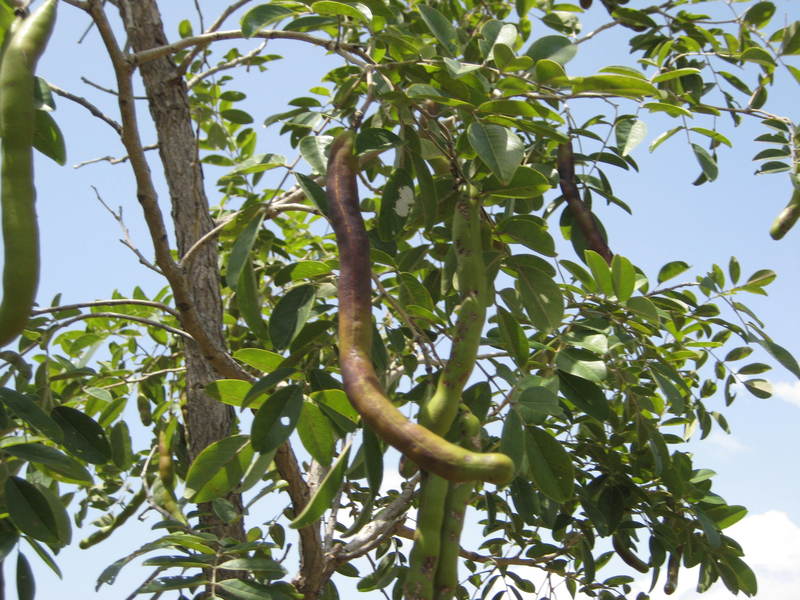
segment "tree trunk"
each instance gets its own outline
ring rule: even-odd
[[[213,227],[203,183],[203,173],[199,160],[196,135],[193,130],[185,81],[169,56],[145,62],[140,68],[150,111],[156,127],[160,155],[168,187],[179,256],[183,255],[198,240]],[[205,387],[219,376],[195,343],[187,342],[185,346],[187,400],[185,410],[185,420],[190,456],[193,460],[206,446],[229,435],[234,417],[232,408],[213,399],[205,393]],[[212,240],[201,246],[183,268],[192,303],[211,341],[219,348],[225,347],[222,329],[222,307],[216,242]],[[124,21],[130,44],[137,51],[168,44],[156,0],[137,0],[122,3]],[[245,540],[243,521],[228,524],[220,520],[205,506],[201,505],[201,524],[221,538],[226,537]],[[237,494],[228,498],[241,510],[241,497]]]

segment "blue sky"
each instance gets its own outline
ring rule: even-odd
[[[768,289],[769,296],[741,297],[766,322],[766,331],[796,355],[800,355],[800,321],[797,316],[797,294],[800,289],[800,227],[778,243],[768,236],[769,225],[790,197],[790,185],[787,176],[753,176],[756,166],[750,158],[764,147],[751,141],[762,132],[755,118],[734,130],[725,123],[721,131],[734,141],[734,149],[720,149],[720,177],[716,182],[693,188],[691,184],[699,169],[684,138],[676,136],[651,155],[646,148],[652,139],[676,123],[667,117],[646,117],[650,129],[646,141],[633,152],[641,173],[617,172],[612,182],[619,197],[635,209],[632,217],[615,207],[595,206],[606,227],[613,250],[628,257],[654,280],[660,266],[671,260],[684,260],[693,266],[686,279],[705,272],[714,262],[725,268],[730,256],[738,256],[745,276],[760,268],[772,268],[779,277]],[[125,294],[138,284],[151,294],[164,285],[119,242],[119,226],[97,200],[92,185],[112,209],[121,208],[132,239],[146,256],[153,254],[131,183],[129,166],[98,163],[74,169],[72,165],[103,156],[121,156],[122,148],[113,131],[67,100],[58,98],[57,119],[68,141],[68,167],[61,168],[39,156],[37,168],[43,263],[39,302],[45,306],[58,291],[64,303],[106,298],[117,288]],[[800,539],[800,486],[796,464],[799,448],[800,384],[780,366],[767,375],[779,392],[770,400],[760,400],[741,390],[737,401],[728,409],[720,398],[709,401],[709,406],[724,411],[734,435],[716,433],[702,443],[692,444],[696,465],[717,470],[716,489],[732,504],[745,504],[751,515],[734,526],[760,579],[763,597],[788,598],[799,589]],[[81,76],[110,89],[114,81],[95,31],[80,46],[75,43],[89,22],[79,11],[62,3],[60,18],[50,49],[40,64],[39,74],[55,84],[90,99],[113,116],[117,111],[114,97],[81,83]],[[59,595],[107,600],[123,598],[148,572],[137,569],[124,570],[118,584],[93,595],[93,583],[102,568],[131,549],[135,538],[149,540],[146,526],[133,524],[89,553],[66,548],[58,558],[65,577],[61,583],[26,549],[35,570],[42,599]],[[282,109],[286,101],[317,85],[323,72],[340,63],[317,48],[274,42],[267,51],[286,55],[287,60],[272,62],[267,73],[247,76],[241,88],[249,94],[248,107],[258,120]],[[625,48],[617,53],[609,36],[608,51],[580,54],[569,68],[570,74],[588,74],[599,65],[631,63]],[[765,108],[797,119],[798,86],[784,77]],[[180,10],[193,11],[191,2],[163,2],[169,35],[175,33]],[[275,128],[259,133],[263,148],[294,156]],[[202,1],[207,24],[228,4],[227,0]],[[800,17],[796,0],[777,1],[787,22]],[[674,598],[693,598],[694,577],[684,576],[682,586]],[[718,600],[730,597],[720,585],[708,598]],[[6,562],[7,582],[12,578],[13,554]],[[772,360],[755,352],[752,358],[773,364]],[[139,104],[141,120],[146,121],[146,106]],[[152,132],[144,133],[144,143],[153,142]],[[210,201],[215,202],[213,185],[209,185]],[[539,26],[533,35],[548,34]],[[207,171],[206,180],[211,183],[215,175]]]

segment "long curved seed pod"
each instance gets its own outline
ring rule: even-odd
[[[475,364],[486,314],[487,285],[481,237],[480,208],[477,198],[464,196],[456,202],[453,220],[453,243],[456,255],[456,274],[462,301],[457,310],[454,334],[449,358],[440,376],[434,394],[421,408],[418,420],[420,424],[440,435],[446,434],[455,419],[461,400],[461,394]]]
[[[22,331],[30,315],[38,286],[39,266],[38,226],[35,208],[35,191],[33,177],[33,141],[35,126],[35,108],[34,104],[35,68],[51,34],[55,20],[57,0],[46,0],[39,8],[12,29],[0,65],[0,129],[2,133],[2,165],[0,172],[3,241],[4,246],[3,295],[0,307],[0,346],[9,343]]]
[[[650,569],[649,565],[633,553],[633,552],[627,545],[619,533],[615,533],[612,537],[612,546],[615,551],[627,565],[642,573],[648,573]]]
[[[424,469],[452,481],[480,480],[500,484],[508,483],[513,476],[514,465],[508,456],[499,453],[483,454],[469,451],[449,442],[426,428],[411,422],[392,404],[379,383],[369,354],[372,332],[370,247],[359,206],[356,177],[357,165],[353,150],[353,134],[348,132],[336,138],[332,146],[328,165],[327,182],[331,221],[336,235],[340,259],[339,304],[339,343],[340,363],[345,391],[353,405],[373,431]]]
[[[773,239],[778,240],[784,237],[787,232],[792,228],[800,216],[800,189],[794,189],[792,196],[789,202],[774,221],[770,229],[770,234]]]
[[[590,249],[598,253],[610,264],[613,257],[612,253],[597,224],[596,218],[580,197],[575,175],[574,160],[571,141],[559,145],[557,155],[557,168],[559,175],[559,181],[562,192],[567,203],[574,223],[579,227]]]
[[[460,549],[460,541],[466,509],[474,490],[474,482],[459,482],[450,484],[446,499],[441,535],[440,553],[434,586],[434,600],[450,600],[455,594],[458,583],[458,561]],[[474,450],[480,448],[480,436],[481,424],[478,418],[470,411],[462,406],[463,410],[458,419],[458,424],[461,431],[461,443],[464,447]]]
[[[442,532],[445,516],[446,499],[451,484],[445,479],[433,474],[427,474],[422,484],[417,515],[417,524],[414,536],[414,543],[409,558],[409,568],[406,576],[404,596],[405,600],[434,600],[434,586],[438,570],[442,539]],[[459,485],[469,485],[463,482]]]

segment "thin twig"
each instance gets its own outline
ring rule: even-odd
[[[332,554],[336,561],[341,564],[365,554],[377,546],[397,528],[397,523],[402,518],[411,502],[416,486],[422,476],[418,473],[407,481],[401,494],[386,507],[371,521],[354,534],[342,540],[343,544],[333,549]]]
[[[95,164],[101,162],[107,162],[112,165],[128,162],[129,158],[128,154],[120,157],[104,156],[77,163],[73,168],[77,169],[91,164]],[[158,149],[158,144],[150,144],[152,145],[143,146],[142,151],[148,151]]]
[[[37,315],[63,311],[87,308],[99,306],[139,305],[156,308],[172,315],[177,318],[179,315],[176,310],[162,303],[147,300],[133,299],[124,298],[126,299],[115,299],[99,300],[88,302],[66,305],[48,307],[31,311],[33,315]]]
[[[211,33],[218,30],[224,22],[230,15],[241,7],[250,2],[252,0],[238,0],[226,8],[209,28],[205,33]],[[185,57],[183,61],[178,67],[178,72],[183,75],[188,69],[194,59],[206,46],[204,45],[198,45]]]
[[[186,84],[188,89],[190,89],[201,81],[212,75],[221,71],[233,68],[254,58],[260,54],[267,45],[267,41],[265,40],[253,50],[242,56],[230,60],[224,63],[219,64],[191,78]]]
[[[122,128],[120,124],[106,115],[85,98],[76,95],[55,85],[48,81],[47,84],[50,89],[58,95],[70,100],[86,108],[91,114],[107,123],[110,126],[121,136]]]
[[[348,61],[363,68],[374,62],[358,45],[338,43],[334,40],[327,40],[315,37],[303,32],[272,30],[264,30],[254,33],[252,37],[266,39],[287,39],[305,42],[339,54]],[[146,62],[170,55],[184,49],[199,45],[206,45],[212,42],[225,40],[244,39],[244,34],[239,30],[230,30],[206,33],[182,39],[167,45],[146,49],[132,55],[128,58],[132,66],[138,66]]]
[[[114,212],[105,202],[96,187],[92,186],[98,200],[101,204],[114,218],[122,229],[124,238],[119,241],[132,251],[143,265],[157,273],[162,274],[160,268],[148,260],[138,249],[133,243],[129,231],[122,218],[122,208],[119,209],[119,213]]]
[[[110,318],[131,321],[163,329],[174,334],[193,341],[195,339],[187,332],[171,326],[149,319],[120,313],[106,312],[97,312],[95,313],[85,313],[55,324],[48,330],[51,331],[67,327],[76,322],[96,318]]]
[[[110,389],[121,386],[145,381],[151,378],[166,374],[184,372],[186,371],[186,367],[178,367],[174,368],[163,369],[143,374],[138,377],[127,378],[122,381],[107,385],[99,386],[99,389]]]

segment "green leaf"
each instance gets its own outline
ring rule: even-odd
[[[61,499],[55,491],[47,487],[36,484],[37,490],[43,495],[47,502],[55,519],[56,531],[59,546],[64,546],[69,545],[72,539],[71,520]],[[51,568],[55,567],[55,572],[61,577],[57,567],[53,564]],[[37,551],[40,555],[43,553]]]
[[[240,434],[225,438],[213,443],[202,450],[189,467],[186,477],[184,497],[195,503],[206,502],[226,495],[239,485],[247,468],[253,460],[254,452],[247,435]]]
[[[516,282],[524,308],[535,327],[544,332],[553,330],[559,326],[564,315],[564,300],[559,287],[551,277],[535,268],[527,268],[517,264],[516,268],[518,275]]]
[[[540,172],[530,167],[524,166],[520,166],[516,171],[511,180],[507,183],[501,183],[497,177],[493,176],[486,180],[483,186],[483,191],[494,196],[505,198],[519,198],[523,199],[534,198],[543,194],[552,187],[547,178]]]
[[[378,215],[378,232],[382,241],[392,241],[402,232],[408,216],[416,203],[413,181],[408,172],[403,168],[393,170],[384,187]]]
[[[771,397],[773,393],[771,382],[761,379],[751,379],[743,382],[746,388],[750,393],[759,398],[764,399]]]
[[[719,529],[724,529],[731,526],[745,517],[748,511],[745,507],[736,505],[730,506],[726,505],[712,507],[704,510],[705,514],[712,519]]]
[[[638,119],[636,120],[621,120],[616,124],[615,129],[618,146],[620,146],[620,152],[622,156],[627,156],[647,137],[647,124],[643,121]]]
[[[650,299],[643,296],[633,296],[626,303],[627,308],[638,315],[645,319],[655,323],[660,323],[660,318],[657,307],[655,305]]]
[[[577,53],[578,47],[566,37],[555,35],[545,36],[536,39],[528,49],[525,54],[536,61],[547,59],[551,60],[563,65],[570,61]]]
[[[546,256],[556,256],[555,242],[547,231],[546,223],[538,217],[531,215],[515,215],[500,221],[497,226],[496,232],[503,237],[505,242],[521,244]]]
[[[323,413],[317,405],[310,401],[304,401],[297,426],[298,434],[303,445],[310,455],[325,468],[330,465],[334,457],[336,437],[329,419]]]
[[[572,497],[574,488],[574,469],[570,456],[559,441],[557,440],[545,430],[538,427],[528,427],[525,443],[531,478],[538,489],[546,496],[556,502],[565,502]]]
[[[253,581],[241,579],[228,579],[219,582],[217,585],[225,591],[230,597],[239,600],[269,600],[273,597],[270,592],[271,586],[266,585]]]
[[[241,273],[236,291],[236,302],[242,317],[252,333],[261,340],[267,342],[269,339],[269,332],[268,327],[263,318],[262,309],[262,302],[258,292],[255,274],[251,261],[246,261]]]
[[[9,476],[4,485],[5,503],[10,519],[20,531],[36,539],[53,544],[59,544],[59,534],[56,516],[48,500],[37,486],[25,480],[15,476]]]
[[[569,79],[574,93],[582,93],[586,92],[603,93],[626,97],[659,97],[659,91],[649,82],[635,77],[612,74],[599,74],[585,77],[576,77]]]
[[[53,448],[36,443],[7,446],[3,448],[4,453],[45,466],[53,472],[58,479],[70,483],[89,485],[93,483],[92,476],[81,463],[74,459]]]
[[[327,148],[333,141],[332,136],[324,136],[310,135],[304,137],[300,140],[298,148],[302,156],[308,163],[314,172],[321,175],[325,174],[327,170],[327,158],[325,152]]]
[[[248,392],[251,388],[251,384],[246,381],[238,379],[221,379],[207,385],[205,389],[208,394],[213,398],[221,402],[234,406],[241,406]]]
[[[417,7],[423,20],[433,35],[451,57],[458,54],[458,37],[456,32],[450,21],[441,13],[436,9],[430,6],[421,4]]]
[[[300,285],[289,290],[278,302],[272,312],[269,322],[269,331],[274,349],[282,350],[288,347],[306,322],[311,312],[317,289],[312,285]]]
[[[443,61],[448,72],[453,78],[459,78],[467,74],[480,69],[482,65],[469,63],[464,63],[448,57],[444,57]]]
[[[32,570],[28,561],[24,554],[21,551],[18,555],[16,569],[16,583],[18,600],[34,600],[35,594],[35,579]]]
[[[293,14],[294,11],[286,7],[274,4],[264,4],[255,7],[246,12],[241,19],[241,29],[244,36],[249,38],[262,29],[271,24],[279,21]]]
[[[522,161],[524,154],[524,147],[519,137],[509,129],[498,125],[486,124],[477,121],[470,124],[468,128],[468,137],[471,145],[480,158],[491,170],[503,184],[508,184],[512,179]]]
[[[355,144],[355,149],[357,154],[362,154],[373,151],[383,151],[399,147],[403,145],[403,140],[396,134],[387,129],[379,128],[364,128],[359,131],[356,137]]]
[[[340,488],[345,474],[350,451],[350,444],[349,442],[326,475],[314,495],[309,501],[301,513],[289,524],[291,528],[299,529],[311,524],[320,518],[324,512],[330,507],[333,499]]]
[[[319,15],[343,17],[348,17],[364,23],[368,24],[371,19],[367,14],[348,4],[331,0],[320,0],[311,4],[311,8]]]
[[[62,133],[49,111],[42,110],[35,110],[35,129],[33,143],[34,148],[60,165],[65,165],[67,159],[65,141]]]
[[[249,407],[258,408],[263,405],[264,400],[263,396],[278,384],[286,379],[295,373],[295,369],[291,367],[280,367],[278,368],[257,381],[250,387],[241,403],[241,407]]]
[[[632,263],[626,258],[620,255],[613,256],[611,268],[614,292],[619,302],[624,303],[630,298],[634,290],[635,285],[636,273]]]
[[[111,448],[104,431],[100,425],[89,416],[76,409],[62,405],[54,408],[51,415],[64,433],[63,444],[70,453],[87,462],[95,464],[103,464],[109,461],[111,457]]]
[[[383,450],[378,436],[367,426],[362,429],[363,435],[363,448],[364,464],[366,472],[368,484],[373,496],[377,495],[383,481]]]
[[[510,410],[504,419],[500,442],[500,451],[510,457],[516,467],[517,473],[521,469],[525,462],[525,443],[524,424],[517,410]]]
[[[690,267],[685,261],[673,261],[664,265],[660,270],[657,279],[658,283],[662,283],[677,276],[678,275],[688,270]]]
[[[298,422],[303,405],[303,396],[301,388],[296,385],[289,385],[279,389],[268,398],[257,412],[253,421],[251,431],[252,446],[260,452],[266,453],[276,449],[288,439]]]
[[[568,400],[581,410],[599,421],[604,422],[611,417],[610,405],[600,387],[588,380],[568,373],[564,371],[559,371],[560,391],[564,396]]]
[[[228,287],[237,292],[242,270],[249,261],[249,255],[261,228],[264,216],[263,211],[260,211],[250,219],[245,227],[237,237],[233,245],[228,261],[226,276],[226,282]]]
[[[501,307],[497,307],[497,320],[502,339],[506,348],[509,352],[517,365],[521,367],[525,364],[529,355],[529,344],[524,332],[517,321],[512,314]]]
[[[299,173],[294,173],[299,185],[308,199],[311,200],[324,215],[329,215],[329,210],[327,196],[325,192],[321,186],[309,176]]]
[[[244,125],[253,123],[253,117],[245,111],[238,109],[228,109],[220,111],[220,116],[224,119],[234,124]]]
[[[783,35],[781,49],[781,54],[786,55],[793,55],[800,54],[800,21],[795,21],[783,29]],[[796,79],[800,82],[800,73],[796,67],[792,67],[791,70]]]
[[[608,264],[602,256],[593,250],[584,250],[584,258],[591,271],[595,281],[601,292],[607,296],[614,296],[614,290],[612,274]]]
[[[605,362],[594,354],[586,350],[577,348],[564,348],[557,353],[556,358],[556,364],[559,369],[569,374],[597,383],[601,382],[607,378],[607,370]]]
[[[53,441],[59,443],[63,440],[64,434],[58,424],[46,413],[39,406],[34,397],[21,394],[8,388],[0,388],[0,400],[18,417],[24,421],[29,425]]]
[[[777,10],[773,2],[769,1],[761,1],[763,2],[758,2],[749,8],[743,16],[743,21],[748,24],[760,29],[767,25]]]
[[[270,579],[279,579],[285,575],[286,571],[280,563],[274,560],[266,558],[244,557],[228,560],[219,565],[218,568],[229,570],[243,570],[256,572],[258,576]]]
[[[701,167],[703,173],[709,181],[714,181],[718,174],[718,167],[714,158],[706,149],[696,144],[692,143],[691,146],[697,160]]]
[[[679,68],[659,73],[651,79],[651,83],[658,83],[682,77],[688,75],[697,75],[701,73],[700,69],[686,67],[688,68]]]
[[[797,377],[800,379],[800,366],[797,361],[791,353],[783,347],[769,340],[765,339],[758,342],[774,358],[783,366]]]
[[[119,420],[112,428],[110,434],[110,441],[112,457],[112,462],[121,470],[125,471],[131,467],[134,459],[133,455],[131,438],[128,426],[125,421]]]
[[[245,363],[250,366],[263,372],[268,373],[273,371],[283,363],[283,357],[276,353],[258,348],[243,348],[236,351],[233,355],[235,359]]]

